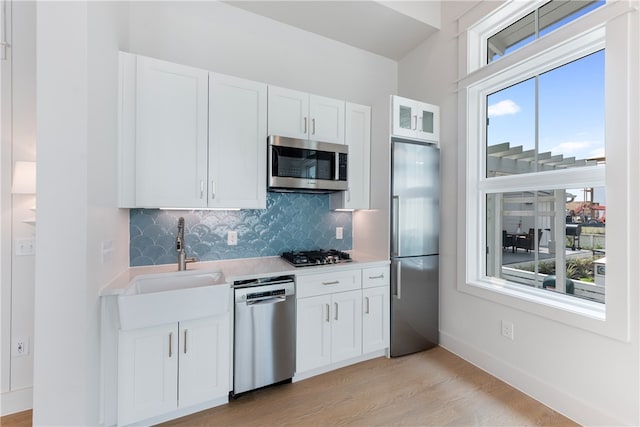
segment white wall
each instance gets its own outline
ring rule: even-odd
[[[457,291],[457,284],[465,279],[464,259],[458,256],[465,244],[464,221],[458,221],[464,214],[464,190],[465,172],[464,168],[465,142],[459,138],[457,129],[460,118],[457,106],[456,79],[458,74],[457,18],[474,6],[474,2],[443,2],[442,30],[399,63],[399,94],[441,105],[442,172],[441,271],[440,329],[442,345],[582,424],[639,424],[638,404],[639,396],[638,316],[639,308],[637,291],[631,291],[631,341],[626,343],[552,321]],[[500,322],[503,318],[514,322],[516,339],[512,341],[500,337]],[[637,181],[632,193],[639,194]],[[485,3],[483,7],[500,5]],[[633,86],[638,89],[638,80]]]
[[[35,237],[35,226],[31,223],[25,223],[24,220],[34,217],[35,195],[11,194],[11,186],[13,163],[20,160],[35,161],[35,107],[36,103],[35,84],[35,2],[15,2],[8,5],[8,35],[11,46],[7,60],[2,62],[3,74],[3,105],[6,114],[3,120],[3,152],[6,156],[2,164],[3,174],[6,184],[2,189],[4,205],[3,214],[8,220],[6,232],[3,236],[4,253],[2,279],[2,376],[2,414],[28,409],[32,403],[33,357],[34,281],[35,256],[16,256],[12,254],[12,242],[16,239]],[[27,341],[28,354],[19,356],[11,356],[12,344],[19,339]]]
[[[354,249],[380,256],[388,256],[388,185],[389,95],[397,93],[397,63],[393,61],[314,34],[306,32],[219,2],[136,2],[131,5],[130,52],[149,56],[289,88],[372,106],[372,190],[371,205],[375,211],[357,212],[354,216]]]
[[[34,407],[33,425],[95,425],[99,423],[99,363],[98,292],[108,279],[128,266],[128,215],[116,208],[117,86],[117,50],[125,48],[128,4],[117,2],[91,3],[71,2],[40,2],[37,6],[37,71],[38,207],[35,310]],[[101,240],[114,240],[117,247],[112,259],[103,264],[100,254]]]

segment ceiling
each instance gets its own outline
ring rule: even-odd
[[[395,60],[399,60],[437,31],[440,24],[440,3],[436,1],[397,1],[379,2],[370,0],[292,1],[246,1],[230,0],[225,3],[274,20]]]

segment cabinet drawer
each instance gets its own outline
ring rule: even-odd
[[[386,267],[379,267],[363,269],[362,272],[362,288],[368,288],[389,285],[390,283],[390,278],[389,267],[385,266]]]
[[[352,270],[333,272],[329,272],[320,274],[302,275],[296,277],[297,287],[296,292],[298,298],[341,292],[360,289],[361,287],[361,269]]]

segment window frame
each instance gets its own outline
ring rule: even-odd
[[[464,210],[458,219],[466,233],[461,241],[465,265],[464,279],[458,282],[457,290],[563,323],[624,341],[629,341],[629,313],[631,246],[631,237],[625,234],[632,216],[630,185],[629,156],[636,151],[632,146],[631,118],[638,115],[637,102],[633,100],[634,74],[638,68],[630,53],[637,44],[630,35],[632,30],[630,14],[633,10],[628,4],[622,2],[605,5],[494,62],[479,67],[477,61],[477,25],[471,27],[462,40],[461,59],[465,62],[467,73],[459,82],[460,130],[466,142],[465,160],[459,164],[466,169],[466,178],[462,192]],[[486,260],[486,193],[578,188],[604,185],[607,192],[607,241],[624,242],[623,246],[607,244],[607,290],[604,304],[533,288],[484,275]],[[601,165],[501,177],[486,178],[486,95],[605,48],[609,44],[617,48],[605,50],[605,134],[608,169]],[[506,4],[482,22],[485,34],[494,34],[500,27],[489,28],[486,22],[494,22],[497,15],[510,22],[529,12],[516,2]],[[505,17],[511,6],[511,16]]]

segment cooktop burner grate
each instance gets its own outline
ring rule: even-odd
[[[290,263],[297,267],[334,264],[348,262],[352,261],[350,254],[333,249],[328,250],[316,250],[310,251],[288,252],[282,253],[281,257]]]

